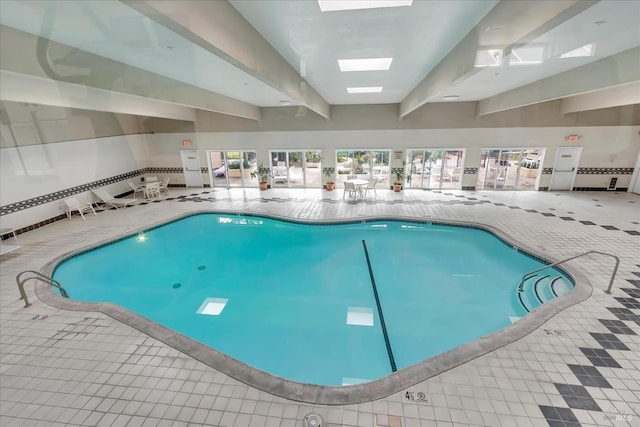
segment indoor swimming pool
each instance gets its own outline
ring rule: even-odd
[[[322,224],[297,223],[265,217],[204,213],[190,216],[75,254],[57,265],[53,276],[75,301],[114,303],[266,373],[297,382],[329,386],[344,386],[372,381],[507,327],[547,301],[572,290],[572,280],[561,271],[549,268],[521,284],[521,276],[546,264],[524,253],[484,229],[454,225],[388,220]]]

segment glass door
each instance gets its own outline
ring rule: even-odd
[[[379,182],[385,182],[389,183],[390,150],[354,150],[347,149],[336,151],[337,178],[336,183],[336,187],[343,187],[344,182],[350,179],[368,179],[375,176]]]
[[[482,150],[477,187],[483,189],[510,190],[535,190],[539,176],[539,170],[543,153],[542,149],[488,149]]]
[[[226,164],[225,153],[221,151],[209,151],[208,154],[210,177],[210,183],[211,187],[228,187],[227,174]]]
[[[230,151],[225,153],[227,173],[227,179],[229,187],[239,187],[243,186],[244,176],[245,170],[249,176],[249,164],[244,162],[240,151]]]
[[[373,177],[376,177],[378,183],[385,183],[379,185],[382,187],[388,188],[390,184],[391,185],[389,176],[390,172],[390,150],[373,150],[371,153],[371,169]]]
[[[236,187],[257,186],[258,182],[257,178],[251,177],[251,173],[256,167],[256,151],[208,151],[208,157],[210,176],[210,185],[213,187],[224,187],[222,188]]]
[[[305,151],[305,168],[304,181],[306,187],[313,187],[318,188],[322,187],[322,172],[321,157],[321,153],[318,149],[318,151]]]
[[[463,150],[436,150],[414,149],[407,151],[405,162],[405,173],[407,180],[406,184],[407,188],[432,189],[437,189],[448,188],[453,189],[460,188],[461,184],[463,157]]]
[[[321,153],[318,149],[313,151],[270,151],[272,179],[273,187],[321,187],[322,183]]]

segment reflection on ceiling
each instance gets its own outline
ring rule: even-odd
[[[260,121],[263,107],[297,107],[296,117],[311,112],[330,121],[330,105],[397,104],[400,118],[430,103],[477,102],[480,116],[552,100],[572,98],[564,111],[585,111],[599,106],[587,94],[640,82],[640,2],[621,0],[584,1],[562,0],[551,2],[529,1],[404,1],[400,7],[382,7],[378,0],[374,8],[338,10],[345,2],[235,0],[210,2],[151,1],[123,2],[113,0],[73,2],[56,0],[0,1],[0,66],[3,100],[194,121],[198,109]],[[608,107],[640,103],[632,98],[611,97]],[[41,88],[42,97],[29,88],[32,84]]]

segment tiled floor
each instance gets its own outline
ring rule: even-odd
[[[609,426],[640,425],[640,196],[627,193],[484,192],[452,191],[435,192],[407,191],[398,194],[379,189],[377,198],[358,203],[343,202],[341,190],[329,193],[318,190],[171,190],[170,200],[91,215],[83,222],[78,216],[17,236],[23,249],[0,259],[0,426],[62,425],[105,426],[207,425],[222,426],[301,426],[303,417],[312,411],[321,415],[327,425],[374,426]],[[34,295],[32,283],[26,287],[33,306],[23,309],[14,276],[25,269],[39,270],[49,260],[69,251],[192,211],[211,210],[264,212],[293,218],[324,219],[388,216],[450,219],[477,222],[497,227],[520,243],[556,261],[591,249],[619,255],[621,262],[612,296],[605,293],[613,263],[611,259],[595,254],[570,262],[593,282],[593,295],[584,302],[567,309],[524,338],[386,398],[372,402],[343,406],[313,406],[276,397],[237,381],[101,313],[61,311],[45,305]]]

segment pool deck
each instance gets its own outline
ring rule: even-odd
[[[296,189],[256,190],[171,189],[168,200],[86,216],[86,222],[76,216],[18,236],[21,250],[0,257],[0,426],[62,425],[105,426],[209,425],[214,426],[300,426],[306,413],[320,413],[328,426],[548,426],[640,426],[640,196],[629,193],[607,192],[496,192],[444,190],[440,192],[409,190],[398,193],[378,189],[378,197],[356,203],[342,201],[342,190],[331,192]],[[50,260],[74,250],[188,213],[207,210],[263,213],[301,220],[332,220],[385,216],[475,222],[499,229],[513,240],[555,261],[592,249],[617,255],[621,261],[612,295],[605,293],[614,262],[608,257],[593,254],[568,263],[592,283],[594,292],[588,299],[561,312],[525,337],[379,400],[351,405],[312,405],[284,399],[242,383],[145,334],[100,312],[64,311],[45,304],[35,295],[33,281],[26,288],[32,306],[23,309],[14,278],[21,270],[41,270]]]

